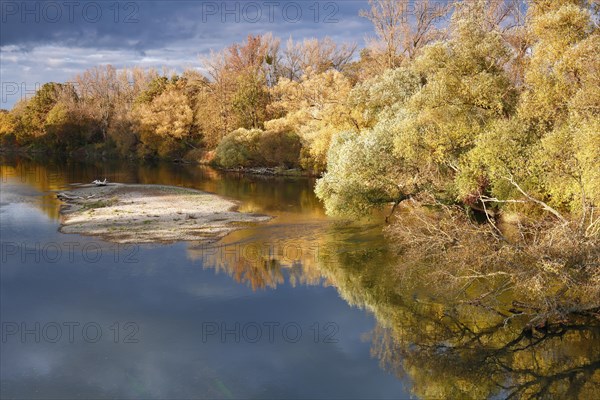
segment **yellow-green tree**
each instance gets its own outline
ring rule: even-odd
[[[16,128],[16,122],[14,116],[7,110],[0,110],[0,136],[8,135],[13,134]]]
[[[161,93],[157,95],[148,103],[142,103],[137,106],[136,111],[141,141],[143,146],[143,151],[156,151],[158,156],[165,157],[176,157],[185,147],[192,134],[191,130],[193,123],[193,113],[187,98],[176,85],[171,84]]]
[[[362,107],[361,115],[367,115],[367,127],[370,113],[376,114],[381,110],[391,110],[380,115],[374,128],[360,133],[361,138],[347,139],[331,148],[328,157],[328,172],[318,184],[317,192],[331,212],[344,213],[344,207],[353,213],[359,210],[367,211],[374,206],[381,206],[388,202],[397,203],[412,195],[427,193],[445,201],[453,201],[456,194],[454,180],[461,167],[461,160],[476,144],[485,127],[494,120],[510,115],[516,107],[517,95],[503,66],[510,55],[498,29],[491,28],[484,12],[485,1],[462,3],[453,14],[450,40],[426,46],[407,71],[389,72],[391,79],[384,78],[372,88],[382,93],[371,93]],[[357,209],[352,206],[353,202],[362,205]]]
[[[599,80],[597,72],[600,68],[600,57],[597,50],[600,45],[600,35],[593,25],[590,13],[583,3],[566,1],[562,2],[537,2],[530,8],[528,29],[534,39],[530,61],[525,70],[525,86],[518,105],[518,113],[510,118],[500,119],[487,126],[477,140],[476,146],[463,160],[458,180],[459,197],[498,205],[516,201],[536,204],[564,222],[568,212],[580,218],[580,233],[598,231],[591,211],[599,203],[600,170],[596,167],[600,162],[599,130],[600,98]]]
[[[333,134],[341,130],[355,129],[355,124],[347,104],[352,87],[350,81],[341,73],[335,70],[331,70],[320,74],[305,75],[298,81],[293,81],[283,77],[273,90],[275,99],[272,105],[278,112],[282,112],[286,115],[279,119],[271,120],[266,123],[266,128],[274,130],[290,130],[296,133],[303,139],[303,167],[315,171],[324,171],[326,163],[326,156]]]

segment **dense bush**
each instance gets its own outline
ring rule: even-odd
[[[301,141],[299,136],[293,132],[285,131],[266,131],[260,136],[259,143],[259,152],[262,156],[265,166],[277,167],[296,168],[299,164],[299,160],[301,147]]]
[[[600,65],[596,44],[600,43],[598,28],[594,28],[589,10],[572,2],[530,6],[527,24],[530,44],[530,59],[521,72],[524,81],[512,79],[506,66],[512,56],[509,42],[503,38],[501,25],[490,25],[485,16],[485,2],[462,2],[453,15],[448,38],[425,47],[415,59],[397,71],[384,73],[370,80],[369,91],[360,83],[355,89],[358,110],[362,111],[367,127],[333,142],[327,157],[327,172],[317,185],[317,194],[324,202],[328,211],[341,214],[367,213],[372,209],[409,197],[429,196],[442,203],[457,203],[477,209],[517,207],[524,211],[534,205],[564,221],[569,212],[582,219],[581,226],[599,226],[592,217],[600,201],[600,152],[598,128],[600,107],[597,72]]]
[[[216,149],[215,163],[226,168],[267,166],[268,167],[285,167],[290,168],[298,166],[301,146],[299,135],[286,131],[265,131],[258,129],[253,129],[249,130],[242,128],[231,133],[224,138]]]

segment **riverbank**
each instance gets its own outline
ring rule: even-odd
[[[317,177],[318,175],[305,170],[297,169],[291,169],[275,167],[260,167],[238,168],[223,168],[214,165],[210,165],[211,167],[227,172],[239,173],[252,175],[271,176],[301,177]]]
[[[251,175],[293,177],[310,177],[314,178],[319,176],[319,174],[297,168],[271,167],[251,167],[225,168],[218,165],[213,162],[212,158],[201,158],[197,160],[183,159],[144,159],[137,157],[120,157],[113,152],[109,151],[101,151],[91,152],[83,150],[65,153],[59,153],[37,148],[13,147],[0,147],[0,156],[5,157],[25,157],[34,161],[41,161],[50,158],[62,159],[66,158],[80,162],[121,161],[131,162],[145,164],[153,164],[161,162],[173,164],[207,166],[225,172]]]
[[[140,185],[110,184],[106,186],[82,185],[73,190],[58,193],[57,197],[65,204],[61,209],[61,225],[58,231],[68,234],[79,234],[89,236],[97,236],[109,241],[119,243],[140,243],[188,241],[214,242],[232,232],[249,224],[268,221],[271,217],[264,215],[237,212],[238,203],[207,192],[171,186],[155,185]]]

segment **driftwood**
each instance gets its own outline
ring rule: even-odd
[[[95,179],[92,183],[96,185],[97,186],[106,186],[108,182],[106,178],[105,177],[104,181],[96,180]]]

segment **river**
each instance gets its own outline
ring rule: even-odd
[[[463,330],[444,320],[446,305],[427,298],[427,284],[408,290],[395,272],[399,259],[390,249],[382,233],[382,218],[351,222],[328,218],[313,192],[314,180],[307,178],[264,177],[220,172],[207,167],[161,163],[153,165],[122,162],[83,163],[10,157],[2,159],[0,203],[2,353],[0,359],[1,397],[20,398],[389,398],[431,398],[450,397],[496,398],[564,394],[574,398],[590,398],[600,392],[600,330],[588,321],[566,324],[561,331],[552,331],[541,341],[514,342],[520,327],[495,326],[482,315],[471,314]],[[270,222],[239,230],[212,245],[190,242],[144,245],[116,245],[94,238],[59,233],[60,207],[55,191],[69,189],[71,184],[107,178],[111,182],[175,185],[208,191],[239,201],[241,211],[273,215]],[[475,346],[463,347],[465,336],[477,331],[473,326],[497,327]]]

